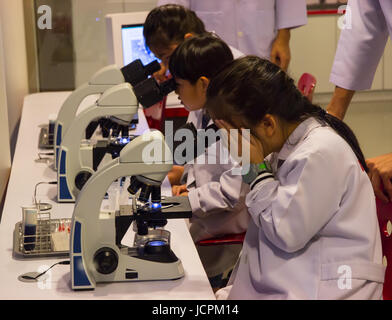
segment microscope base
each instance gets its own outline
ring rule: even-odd
[[[102,248],[95,253],[94,260],[89,263],[90,270],[89,274],[94,281],[89,281],[89,277],[83,276],[84,270],[81,270],[83,263],[80,256],[73,256],[71,261],[72,287],[73,290],[90,290],[95,289],[97,283],[129,282],[144,281],[151,281],[174,280],[181,279],[184,275],[184,269],[181,262],[171,250],[167,258],[175,261],[165,262],[150,261],[156,259],[160,255],[147,255],[139,256],[138,249],[134,248],[123,247],[119,253],[110,248]],[[78,283],[77,279],[81,279],[85,278],[83,283]]]

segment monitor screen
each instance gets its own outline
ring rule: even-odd
[[[145,45],[143,33],[143,24],[135,24],[131,25],[122,25],[122,36],[123,56],[123,60],[124,65],[127,65],[136,59],[140,59],[144,65],[145,65],[157,59],[154,55]]]

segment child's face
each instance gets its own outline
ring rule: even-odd
[[[173,53],[178,46],[180,44],[176,43],[173,43],[168,46],[152,47],[150,48],[152,53],[154,53],[155,56],[162,61],[163,66],[167,69],[168,69],[170,58]]]
[[[175,79],[177,86],[176,91],[175,91],[178,96],[178,98],[188,111],[193,111],[201,109],[204,107],[206,100],[206,91],[204,88],[203,80],[200,77],[194,85],[189,81],[176,77]]]

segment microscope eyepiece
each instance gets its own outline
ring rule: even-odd
[[[125,81],[129,83],[133,86],[135,86],[141,82],[145,80],[151,75],[156,72],[160,70],[160,65],[157,60],[155,60],[149,64],[145,66],[143,64],[140,59],[137,59],[121,69],[121,71],[123,74]]]
[[[151,77],[147,79],[132,88],[135,94],[135,95],[139,102],[144,108],[148,108],[163,100],[164,96],[161,93],[159,85],[155,79]]]
[[[144,81],[133,87],[134,92],[139,102],[144,108],[148,108],[163,100],[163,98],[169,94],[176,89],[176,83],[174,79],[168,80],[160,84],[152,76]]]
[[[167,95],[176,90],[177,84],[174,78],[172,78],[160,84],[160,89],[161,93],[163,96],[167,96]]]
[[[158,61],[156,60],[153,61],[144,67],[145,69],[145,73],[146,77],[153,74],[161,69],[161,67]]]

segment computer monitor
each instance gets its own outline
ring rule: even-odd
[[[115,64],[120,68],[136,59],[140,58],[144,64],[148,63],[157,58],[145,47],[145,43],[143,35],[143,24],[149,12],[131,12],[127,13],[110,14],[106,16],[108,54],[109,64]]]
[[[122,25],[122,40],[123,60],[124,66],[132,62],[137,59],[140,59],[144,65],[146,65],[153,61],[157,59],[153,53],[145,46],[145,42],[143,34],[143,24],[133,24],[129,25]]]

